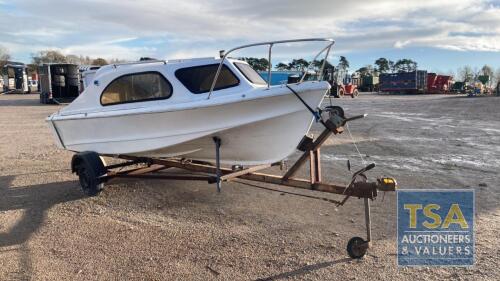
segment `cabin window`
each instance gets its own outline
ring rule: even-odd
[[[128,74],[115,79],[106,87],[101,96],[101,105],[113,105],[117,104],[166,99],[172,95],[172,85],[167,81],[163,75],[157,72],[146,72],[144,73]]]
[[[175,73],[175,75],[184,86],[190,91],[195,94],[199,94],[209,92],[219,65],[220,64],[213,64],[211,65],[207,65],[184,68],[178,69]],[[233,87],[239,85],[239,80],[229,68],[225,65],[223,65],[215,86],[213,91]]]
[[[241,73],[252,83],[262,85],[267,85],[267,83],[249,64],[245,63],[235,63],[236,66]]]

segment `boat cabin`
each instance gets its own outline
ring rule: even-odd
[[[71,104],[60,112],[71,114],[81,111],[89,112],[154,106],[160,103],[179,104],[190,102],[207,100],[215,76],[221,60],[217,58],[199,58],[195,59],[158,61],[143,61],[132,63],[106,65],[97,70],[92,78],[92,83],[86,87],[82,95]],[[256,88],[267,87],[267,82],[246,62],[234,59],[226,59],[213,90],[213,98],[232,95]]]

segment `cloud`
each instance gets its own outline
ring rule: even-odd
[[[481,0],[445,0],[435,1],[413,0],[402,1],[398,0],[363,1],[319,0],[300,1],[282,0],[225,1],[169,0],[118,1],[104,0],[47,1],[19,0],[12,4],[6,4],[0,0],[0,34],[3,43],[15,56],[50,48],[69,53],[113,58],[136,59],[141,56],[165,58],[217,55],[218,50],[251,42],[281,39],[311,37],[334,37],[337,42],[335,48],[336,52],[345,53],[366,50],[419,47],[430,47],[451,50],[500,52],[500,8],[497,1]],[[294,50],[306,51],[300,46]]]
[[[400,42],[399,40],[395,42],[394,46],[395,48],[399,48],[399,49],[404,47],[410,44],[411,42],[411,40],[401,41]]]

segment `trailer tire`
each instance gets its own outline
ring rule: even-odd
[[[366,246],[367,241],[360,237],[352,237],[348,242],[347,247],[347,251],[349,256],[354,259],[359,259],[363,257],[366,253],[368,249],[367,244]]]
[[[81,188],[85,195],[90,196],[95,196],[99,194],[103,187],[103,183],[98,183],[98,181],[97,177],[93,174],[93,170],[87,166],[86,165],[82,165],[78,167],[77,173],[79,177],[79,180]]]
[[[102,161],[97,153],[93,152],[82,152],[74,155],[71,163],[72,171],[78,175],[81,188],[84,193],[88,196],[95,196],[99,194],[104,187],[104,182],[98,178],[106,173],[106,169]]]

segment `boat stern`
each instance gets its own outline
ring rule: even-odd
[[[59,132],[53,119],[57,114],[58,113],[54,113],[45,119],[52,133],[55,140],[55,142],[59,149],[60,148],[65,149],[65,147]]]

